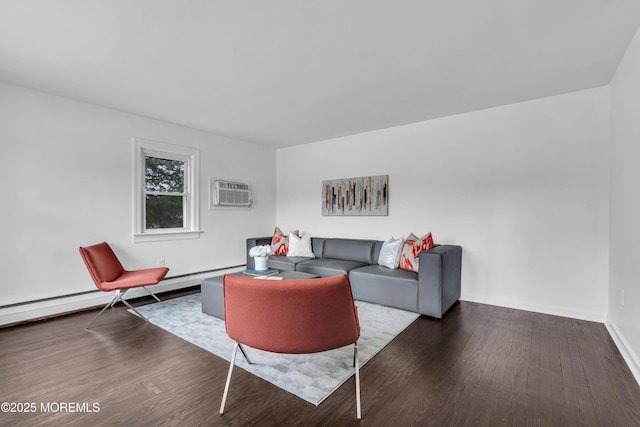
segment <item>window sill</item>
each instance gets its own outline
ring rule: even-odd
[[[199,238],[202,231],[194,231],[190,230],[186,231],[177,231],[173,230],[171,231],[165,231],[149,232],[138,234],[133,234],[133,242],[136,243],[177,240],[195,239]]]

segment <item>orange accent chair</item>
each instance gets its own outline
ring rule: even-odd
[[[250,362],[243,345],[270,352],[293,354],[315,353],[334,349],[354,344],[354,359],[356,390],[356,418],[361,419],[359,364],[357,341],[360,335],[360,328],[356,307],[354,303],[349,279],[346,275],[323,278],[273,281],[256,280],[252,278],[232,275],[225,275],[223,280],[226,333],[235,343],[219,413],[223,415],[236,356],[239,347],[249,364]]]
[[[150,295],[158,301],[161,301],[158,297],[146,288],[146,286],[157,284],[165,277],[169,270],[165,267],[152,268],[139,270],[125,270],[111,248],[106,242],[103,242],[92,246],[84,247],[80,247],[80,253],[93,280],[97,288],[105,292],[116,291],[116,295],[89,324],[86,328],[87,330],[107,308],[112,307],[119,301],[121,301],[138,316],[148,322],[146,318],[136,310],[123,298],[125,294],[129,289],[141,287],[147,291]]]

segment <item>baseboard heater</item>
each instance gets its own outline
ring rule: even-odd
[[[84,295],[101,293],[102,291],[96,289],[86,291],[68,294],[50,297],[27,301],[14,303],[0,306],[0,310],[10,308],[51,301]],[[185,274],[165,277],[164,281],[172,280],[200,275],[203,274],[213,273],[236,268],[244,267],[247,265],[243,264],[228,267],[220,268]]]

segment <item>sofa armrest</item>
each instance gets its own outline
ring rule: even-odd
[[[254,269],[255,265],[253,257],[249,256],[249,251],[252,247],[260,245],[270,245],[272,240],[271,236],[267,237],[248,238],[246,241],[246,269]]]
[[[418,311],[422,314],[442,319],[443,314],[461,297],[461,269],[462,247],[454,245],[440,245],[428,251],[424,251],[419,255],[418,292]]]

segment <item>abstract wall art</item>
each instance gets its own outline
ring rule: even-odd
[[[388,175],[373,176],[328,180],[322,182],[322,216],[388,216],[388,210],[389,189],[388,180]]]

